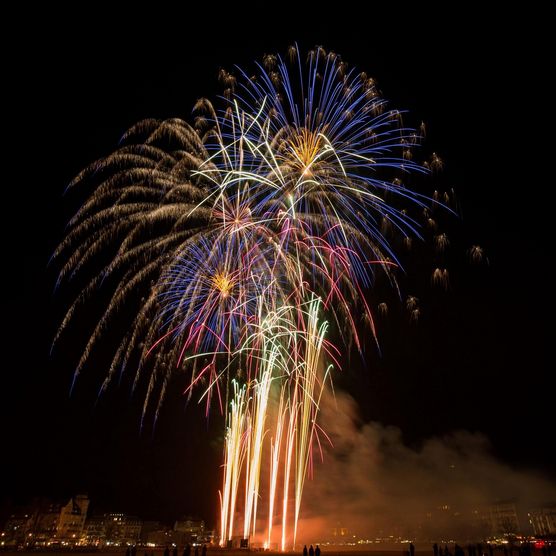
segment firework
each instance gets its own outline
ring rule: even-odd
[[[446,233],[442,233],[435,236],[434,235],[434,240],[436,248],[438,252],[442,252],[448,247],[450,243],[448,237]]]
[[[402,112],[389,108],[368,76],[349,69],[339,56],[319,48],[310,52],[305,64],[296,46],[288,52],[289,62],[279,56],[266,56],[253,75],[239,68],[235,74],[220,72],[226,88],[220,107],[202,98],[196,105],[197,118],[193,127],[179,119],[142,121],[125,133],[119,150],[82,171],[69,186],[94,186],[94,191],[69,224],[68,234],[54,254],[63,262],[59,282],[76,278],[102,253],[105,265],[90,279],[67,312],[55,341],[101,284],[114,288],[105,311],[89,339],[74,373],[79,374],[119,308],[143,298],[116,351],[102,387],[106,388],[114,376],[137,360],[134,388],[145,373],[149,377],[142,416],[157,392],[156,416],[170,377],[177,370],[187,373],[189,396],[198,385],[208,412],[215,393],[226,419],[220,522],[222,546],[241,528],[235,515],[242,503],[244,538],[259,535],[258,517],[263,461],[268,461],[268,517],[262,536],[270,547],[276,513],[280,512],[280,545],[283,550],[295,543],[304,483],[310,471],[318,424],[319,401],[339,351],[325,338],[331,322],[343,340],[362,350],[354,304],[374,335],[373,316],[365,296],[380,269],[395,286],[394,269],[399,266],[395,246],[398,237],[410,248],[412,237],[420,237],[418,224],[401,205],[409,202],[422,210],[428,226],[435,231],[437,225],[429,211],[430,200],[409,189],[400,176],[438,170],[443,166],[436,153],[424,167],[415,162],[414,150],[423,134],[405,126]],[[409,296],[406,306],[412,320],[419,318],[418,299]],[[447,270],[436,269],[433,282],[447,284]],[[444,233],[434,238],[439,252],[449,244]],[[379,303],[380,313],[387,314],[387,304]]]
[[[481,246],[477,245],[473,245],[468,251],[469,257],[471,262],[476,264],[482,262],[485,258],[485,254],[484,250]],[[488,258],[487,261],[488,263]]]
[[[447,290],[449,286],[449,277],[448,270],[444,268],[436,268],[432,274],[431,281],[433,285],[438,285]]]
[[[232,473],[241,472],[244,477],[245,490],[243,536],[254,538],[257,531],[257,504],[260,497],[259,483],[263,448],[267,449],[270,464],[269,511],[266,529],[266,544],[270,546],[280,466],[282,470],[282,526],[280,546],[284,550],[289,533],[288,508],[292,486],[289,479],[293,477],[293,492],[294,510],[291,519],[291,533],[294,544],[300,512],[303,487],[309,463],[313,440],[317,431],[316,424],[320,399],[331,367],[324,368],[322,356],[326,354],[329,359],[335,359],[334,347],[325,339],[328,323],[320,318],[322,303],[321,298],[316,297],[298,306],[284,306],[267,315],[235,356],[247,355],[246,365],[258,367],[257,378],[247,383],[246,389],[236,389],[226,437],[225,459],[221,500],[221,545],[232,538],[231,522],[237,502],[237,476]],[[272,414],[274,437],[265,439],[266,422]],[[238,417],[239,410],[243,410],[241,421]],[[238,434],[239,422],[242,427],[242,434]],[[268,410],[274,404],[273,412]]]

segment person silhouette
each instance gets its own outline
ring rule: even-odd
[[[203,555],[201,556],[206,556],[207,552],[207,548],[205,544],[203,544],[201,554]]]
[[[438,545],[439,544],[435,543],[433,545],[433,556],[439,556],[439,550]]]
[[[310,545],[309,552],[309,556],[314,556],[314,550],[313,545]]]
[[[315,552],[315,556],[320,556],[321,552],[321,550],[319,546],[320,545],[316,545]]]
[[[410,542],[409,549],[410,556],[415,556],[415,548],[412,542],[411,544]]]
[[[172,551],[173,556],[178,556],[178,549],[177,544],[173,549],[173,553]]]
[[[308,550],[306,545],[304,545],[303,552],[303,556],[308,556]]]
[[[190,556],[191,554],[191,547],[189,543],[187,543],[184,548],[183,555],[184,556]]]
[[[199,547],[197,544],[195,547],[194,554],[195,556],[199,556]]]
[[[169,546],[167,545],[164,551],[164,556],[170,556],[170,553]]]

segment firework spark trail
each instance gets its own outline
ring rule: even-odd
[[[282,526],[280,547],[283,552],[287,547],[287,534],[290,481],[294,448],[296,417],[296,413],[298,389],[294,388],[293,396],[289,402],[288,413],[288,425],[286,433],[286,445],[284,465],[283,495],[282,506]]]
[[[283,491],[282,548],[286,548],[286,540],[290,534],[287,522],[290,485],[290,476],[294,478],[294,488],[293,543],[296,536],[303,486],[310,454],[311,443],[314,435],[319,401],[328,371],[322,374],[322,357],[330,348],[325,339],[328,323],[320,319],[322,300],[314,296],[309,302],[295,306],[283,306],[263,319],[256,332],[245,342],[240,351],[247,353],[248,365],[259,365],[258,378],[247,383],[245,390],[236,391],[235,396],[241,395],[245,402],[235,401],[233,409],[243,408],[245,428],[242,447],[236,446],[240,438],[229,430],[226,439],[226,454],[244,454],[243,460],[227,456],[228,463],[223,476],[221,519],[221,532],[230,531],[228,524],[236,502],[231,486],[231,472],[228,465],[242,465],[238,471],[244,475],[245,495],[243,538],[255,538],[257,525],[257,507],[262,456],[272,383],[281,384],[274,438],[270,440],[271,473],[267,533],[267,544],[272,541],[272,526],[282,443],[287,444],[283,457]],[[222,535],[220,544],[224,545],[226,539]]]
[[[240,473],[244,457],[244,451],[242,440],[246,424],[245,417],[246,391],[245,387],[240,388],[236,381],[232,381],[234,395],[230,405],[230,410],[227,430],[225,440],[225,449],[224,472],[223,491],[221,497],[221,545],[224,545],[224,540],[231,540],[234,529],[234,518],[236,501],[240,477]]]
[[[293,532],[293,545],[295,545],[303,488],[307,470],[313,437],[315,433],[316,420],[320,398],[326,377],[326,375],[319,377],[319,367],[322,363],[321,355],[324,339],[328,326],[327,322],[319,322],[320,299],[312,301],[308,316],[308,325],[300,384],[301,392],[300,415],[298,419],[295,485],[295,512]]]
[[[379,268],[397,288],[393,269],[399,266],[392,238],[400,235],[408,245],[412,237],[421,237],[418,223],[400,206],[408,203],[423,209],[429,228],[437,228],[422,197],[393,175],[439,170],[442,161],[436,154],[426,168],[413,161],[412,149],[418,145],[421,134],[403,124],[401,112],[388,108],[371,79],[348,68],[339,56],[319,48],[309,53],[306,70],[297,47],[290,49],[291,66],[279,56],[266,56],[253,77],[239,68],[237,77],[221,71],[226,88],[222,110],[204,98],[197,102],[195,128],[178,119],[142,121],[128,130],[118,151],[84,169],[69,186],[99,184],[69,224],[68,234],[53,256],[64,260],[58,282],[75,279],[101,252],[110,260],[86,285],[70,307],[55,338],[55,343],[98,286],[113,287],[112,297],[88,341],[74,373],[76,379],[121,306],[140,293],[145,297],[117,348],[102,390],[138,356],[134,388],[148,371],[143,418],[154,395],[158,392],[155,421],[171,375],[176,371],[189,372],[188,395],[201,384],[208,411],[215,393],[226,419],[221,510],[221,545],[234,537],[239,492],[244,486],[243,536],[256,535],[262,460],[267,452],[270,467],[266,543],[271,546],[275,510],[281,506],[281,549],[295,542],[305,479],[311,467],[312,446],[318,435],[318,405],[329,371],[327,360],[337,365],[337,351],[325,338],[330,318],[345,343],[362,348],[352,307],[357,303],[374,336],[373,316],[365,297]],[[448,271],[437,268],[432,282],[448,287]],[[449,246],[446,234],[436,235],[438,252]],[[407,305],[413,319],[418,319],[419,307]],[[480,248],[473,248],[470,257],[480,260]]]
[[[252,412],[250,416],[250,428],[248,442],[248,452],[249,456],[246,466],[246,495],[244,517],[244,538],[249,538],[250,532],[254,536],[256,532],[256,526],[257,504],[259,496],[259,486],[261,462],[265,432],[265,425],[274,361],[275,353],[262,355],[267,357],[264,362],[264,369],[253,388]]]
[[[270,470],[269,493],[269,501],[268,524],[267,531],[266,548],[270,548],[272,540],[272,533],[276,493],[280,460],[282,440],[285,418],[284,402],[285,394],[285,385],[283,385],[280,392],[274,436],[270,441]]]

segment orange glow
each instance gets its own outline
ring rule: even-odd
[[[213,285],[217,291],[219,291],[222,297],[226,298],[230,295],[234,285],[233,281],[229,276],[222,272],[218,272],[212,277],[212,281]]]
[[[322,147],[323,139],[321,136],[305,128],[301,128],[292,136],[289,142],[289,145],[301,167],[301,172],[303,176],[311,177],[312,173],[311,166],[312,166]]]

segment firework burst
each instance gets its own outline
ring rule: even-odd
[[[413,237],[420,237],[419,226],[401,206],[410,203],[421,209],[430,228],[437,229],[429,207],[431,202],[403,184],[409,174],[440,170],[443,161],[435,154],[425,167],[415,162],[414,150],[424,132],[405,126],[403,113],[389,108],[368,76],[351,69],[337,55],[317,48],[303,62],[297,46],[290,49],[287,58],[266,55],[253,74],[238,68],[235,74],[220,72],[226,88],[218,106],[203,98],[197,103],[194,127],[179,119],[141,121],[124,135],[120,148],[83,170],[69,186],[93,187],[92,194],[70,222],[67,235],[54,254],[62,263],[59,282],[73,279],[101,254],[105,263],[69,307],[55,342],[85,303],[103,283],[114,285],[109,303],[87,343],[74,375],[78,376],[120,307],[136,297],[143,299],[118,346],[102,388],[133,361],[138,361],[134,386],[145,373],[149,377],[143,415],[157,394],[155,418],[173,372],[187,373],[189,395],[198,384],[209,411],[212,395],[216,394],[226,421],[221,508],[221,545],[232,539],[239,529],[236,513],[242,504],[242,535],[253,538],[259,531],[258,519],[263,461],[269,462],[268,515],[263,536],[268,547],[273,541],[273,524],[280,511],[280,548],[295,543],[304,483],[310,469],[315,440],[319,438],[318,409],[333,363],[337,368],[339,352],[326,338],[329,322],[335,324],[340,337],[362,349],[354,305],[374,334],[373,316],[365,297],[379,269],[395,285],[394,269],[399,266],[394,242],[400,237],[409,248]],[[409,297],[406,306],[413,321],[420,316],[416,298]],[[432,282],[447,286],[447,271],[436,269]],[[439,252],[449,246],[446,234],[434,237]],[[385,316],[389,307],[380,302],[379,311]],[[476,248],[470,256],[479,259]]]

